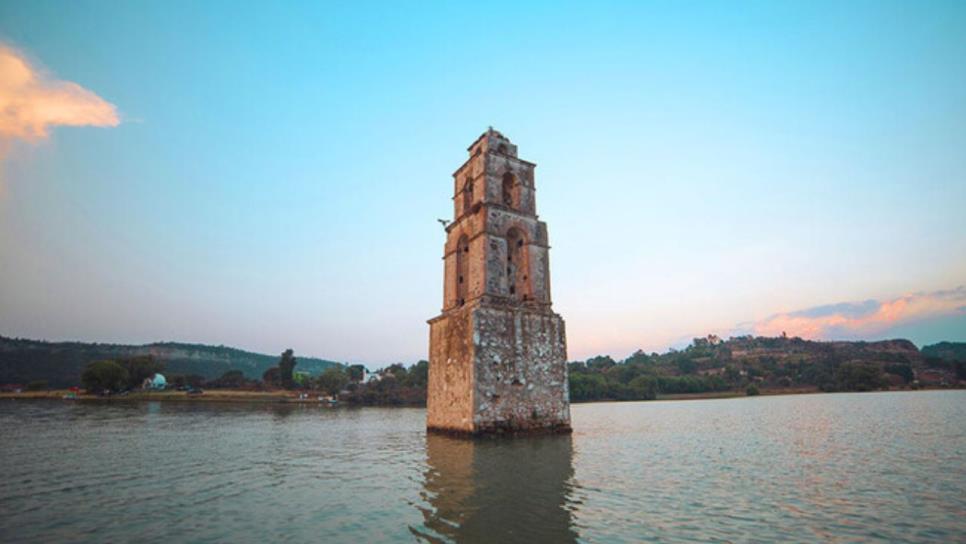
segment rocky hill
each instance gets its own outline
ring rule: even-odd
[[[921,352],[924,357],[939,359],[944,361],[957,362],[966,362],[966,342],[941,342],[939,343],[923,347]]]
[[[604,355],[570,364],[571,398],[576,401],[609,399],[614,400],[648,399],[660,394],[698,393],[762,388],[773,389],[793,388],[829,391],[860,391],[890,388],[939,387],[960,387],[966,385],[966,360],[955,360],[956,347],[964,345],[945,342],[924,348],[922,352],[910,341],[901,339],[872,342],[852,341],[821,342],[788,337],[736,337],[725,340],[713,336],[697,338],[684,350],[671,350],[663,354],[637,352],[620,362]]]
[[[7,383],[25,384],[35,380],[45,380],[53,387],[63,387],[77,384],[83,368],[91,361],[151,355],[164,364],[166,374],[200,375],[209,380],[216,378],[230,370],[241,370],[247,378],[260,378],[265,371],[278,363],[279,355],[265,355],[222,346],[214,346],[168,342],[139,345],[128,345],[74,342],[51,342],[0,337],[0,384]],[[307,357],[301,357],[297,356],[297,370],[318,375],[327,368],[339,364],[333,361]]]

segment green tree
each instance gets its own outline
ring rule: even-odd
[[[624,363],[648,364],[652,362],[650,356],[642,350],[639,349],[626,359],[625,359]]]
[[[429,363],[425,360],[420,360],[408,369],[406,384],[411,387],[423,388],[427,387],[428,381],[428,373]]]
[[[886,383],[883,373],[879,365],[873,363],[855,362],[850,361],[840,365],[836,373],[836,379],[838,388],[849,391],[867,391],[876,390],[882,388]]]
[[[914,373],[911,365],[901,363],[887,364],[884,369],[886,373],[893,374],[901,377],[906,384],[911,383],[914,379]]]
[[[48,389],[48,380],[35,380],[30,382],[26,386],[26,391],[39,391]]]
[[[739,369],[732,365],[725,366],[724,376],[727,381],[733,384],[737,384],[741,382],[742,378],[741,374]]]
[[[360,382],[364,379],[365,373],[365,367],[360,364],[356,364],[352,365],[349,365],[346,370],[350,380],[353,382]]]
[[[163,370],[164,365],[153,357],[154,356],[140,356],[120,359],[116,362],[127,371],[128,377],[126,385],[130,388],[136,388],[141,386],[144,380]]]
[[[282,353],[278,366],[280,380],[283,387],[290,388],[294,387],[293,372],[297,362],[292,349],[288,349]]]
[[[756,396],[760,394],[760,391],[756,384],[749,384],[746,389],[746,395],[749,396]]]
[[[107,360],[93,362],[87,365],[81,376],[81,382],[88,391],[99,393],[105,391],[113,392],[121,390],[129,381],[129,375],[127,370],[115,361]]]
[[[242,371],[240,370],[229,370],[216,380],[210,383],[210,385],[223,388],[236,388],[243,387],[247,381]]]
[[[654,400],[657,395],[657,381],[653,377],[641,375],[636,377],[629,382],[628,386],[630,389],[635,400]]]
[[[276,366],[268,369],[263,373],[262,380],[265,384],[270,385],[277,386],[281,384],[280,369]]]
[[[677,361],[677,366],[679,370],[682,374],[692,374],[696,372],[697,368],[697,363],[692,360],[686,356],[681,356]]]
[[[604,377],[599,374],[590,374],[576,373],[570,376],[570,390],[571,400],[576,401],[601,400],[606,398],[607,392],[607,384]]]
[[[309,385],[311,381],[311,375],[309,372],[295,371],[293,373],[293,385],[300,388],[305,387]]]
[[[387,367],[380,372],[384,376],[390,376],[401,382],[405,381],[407,374],[407,370],[405,366],[401,363],[397,362]]]
[[[586,361],[586,366],[591,369],[600,370],[604,370],[611,367],[617,363],[609,356],[596,356]]]
[[[319,388],[330,395],[336,395],[349,383],[349,378],[346,372],[340,367],[329,367],[321,374],[317,380]]]

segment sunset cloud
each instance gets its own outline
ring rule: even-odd
[[[120,122],[115,106],[88,90],[73,82],[59,80],[33,66],[21,55],[9,47],[0,44],[0,158],[13,141],[18,140],[34,143],[47,139],[53,126],[87,126],[110,127],[117,126]]]
[[[794,312],[777,314],[746,327],[752,334],[764,336],[778,336],[784,332],[788,335],[811,339],[823,339],[842,338],[880,333],[895,326],[933,318],[966,314],[966,285],[955,289],[923,293],[915,293],[888,300],[870,300],[822,306]]]

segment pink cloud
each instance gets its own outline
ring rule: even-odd
[[[831,305],[794,312],[777,314],[751,325],[752,334],[766,336],[778,336],[784,332],[789,335],[812,339],[825,339],[856,335],[873,334],[884,331],[894,326],[942,316],[961,315],[966,313],[966,286],[950,290],[910,294],[884,301],[872,300]]]
[[[32,66],[24,57],[9,47],[0,44],[0,154],[14,139],[34,143],[47,139],[53,126],[89,126],[110,127],[117,126],[120,122],[115,106],[88,90],[72,82],[58,80]]]

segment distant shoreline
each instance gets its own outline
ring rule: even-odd
[[[242,403],[300,403],[327,404],[326,402],[317,400],[317,396],[310,401],[299,399],[297,394],[277,391],[213,390],[208,390],[201,394],[190,395],[186,392],[180,391],[133,392],[125,395],[100,396],[86,393],[81,393],[72,398],[68,398],[70,390],[25,391],[17,393],[0,393],[0,400],[6,399],[15,400],[50,400],[112,402],[133,402],[154,401],[177,402],[219,402]]]
[[[748,395],[744,389],[696,393],[664,394],[658,394],[654,400],[599,400],[574,402],[570,404],[585,404],[601,402],[644,402],[717,399],[740,398],[753,398],[757,396],[777,396],[846,393],[902,392],[933,391],[962,390],[966,389],[962,387],[921,387],[917,389],[905,388],[884,389],[865,391],[824,391],[814,386],[806,387],[772,388],[761,388],[759,395]]]
[[[716,391],[697,393],[658,394],[655,400],[694,400],[724,398],[744,397],[749,396],[745,389]],[[761,388],[758,396],[795,395],[825,393],[816,386],[804,386],[802,387],[774,388]]]
[[[70,390],[60,390],[9,392],[0,393],[0,400],[59,400],[77,402],[137,402],[222,403],[245,404],[268,404],[272,403],[317,405],[330,406],[329,400],[319,400],[317,393],[304,399],[300,398],[296,392],[278,391],[214,390],[208,390],[199,395],[193,395],[180,391],[136,392],[125,395],[100,396],[83,393],[69,399]],[[586,404],[608,402],[643,402],[720,399],[749,397],[743,389],[723,391],[698,393],[660,394],[653,401],[637,400],[600,400],[573,402],[571,404]],[[815,387],[761,389],[759,396],[774,396],[816,394],[828,393]],[[963,390],[957,387],[879,390],[872,392],[930,391]],[[341,401],[338,406],[421,407],[425,405],[399,404],[374,404],[370,405],[349,403]]]

